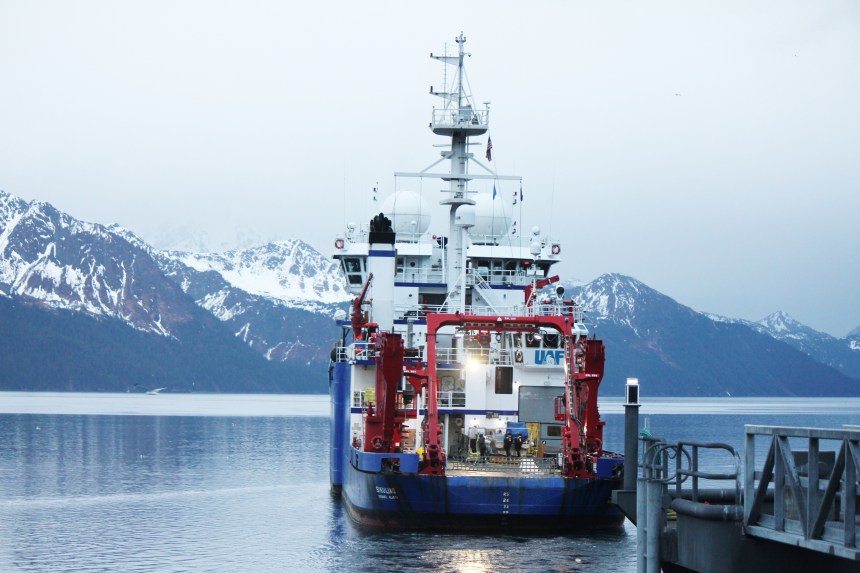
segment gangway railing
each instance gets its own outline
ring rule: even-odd
[[[746,534],[859,561],[857,515],[857,500],[860,471],[860,429],[828,429],[748,425],[745,429],[744,516]],[[758,441],[769,441],[765,462],[760,471],[756,470],[756,447]],[[822,443],[832,449],[822,451]]]
[[[640,471],[637,483],[636,509],[637,519],[637,573],[659,573],[663,559],[661,547],[662,534],[666,526],[666,509],[672,509],[677,513],[711,521],[739,521],[741,517],[740,496],[740,457],[732,446],[722,443],[709,443],[688,441],[671,444],[658,437],[646,435],[640,437],[642,455],[638,464]],[[729,504],[712,504],[701,500],[703,496],[700,487],[701,480],[714,481],[731,481],[734,486],[734,497]],[[699,469],[700,450],[723,451],[730,455],[733,471],[723,472],[707,472]],[[692,492],[685,492],[681,486],[691,480]]]
[[[641,476],[648,481],[664,484],[672,488],[676,499],[689,496],[693,502],[700,502],[702,491],[700,487],[702,480],[713,482],[718,481],[732,481],[735,501],[741,499],[740,456],[733,446],[723,443],[712,442],[680,441],[675,444],[667,443],[660,438],[645,436],[640,439],[644,445],[642,460],[639,466],[642,470]],[[730,466],[733,470],[726,472],[713,472],[700,470],[700,450],[723,450],[731,456]],[[692,482],[689,494],[682,490],[682,485],[688,481]]]

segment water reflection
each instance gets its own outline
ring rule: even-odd
[[[321,416],[255,417],[252,409],[240,416],[179,416],[0,414],[0,572],[128,572],[423,571],[482,572],[486,571],[631,572],[635,570],[635,530],[628,522],[623,532],[549,537],[364,532],[351,525],[339,501],[330,498],[328,482],[328,420]],[[650,416],[652,431],[671,440],[725,441],[742,447],[744,423],[786,424],[786,415],[748,413],[725,415],[658,414]],[[860,411],[836,415],[810,414],[788,416],[792,424],[821,426],[860,422]],[[607,414],[606,448],[621,450],[623,421],[621,414]]]
[[[0,415],[0,527],[0,571],[281,571],[284,564],[299,561],[308,544],[325,533],[325,514],[314,501],[315,495],[327,495],[326,424],[322,418],[248,418]]]

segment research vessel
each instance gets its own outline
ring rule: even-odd
[[[476,108],[465,77],[465,35],[456,37],[456,50],[430,56],[444,64],[443,88],[429,90],[443,102],[431,112],[430,130],[445,139],[438,162],[419,172],[395,172],[395,190],[363,224],[351,223],[334,240],[334,254],[355,297],[349,311],[336,316],[342,334],[332,351],[329,375],[331,402],[330,478],[332,494],[341,497],[351,519],[374,528],[473,531],[561,531],[620,527],[624,516],[610,500],[612,490],[621,487],[623,457],[603,450],[603,427],[596,400],[604,369],[605,345],[588,332],[580,306],[566,296],[551,269],[562,259],[562,244],[533,227],[524,237],[513,207],[524,200],[521,177],[501,175],[493,168],[488,103]],[[444,186],[436,210],[444,212],[442,228],[432,231],[433,208],[425,195],[439,197],[438,187],[425,192],[437,180]],[[469,149],[477,144],[482,152],[479,160]]]

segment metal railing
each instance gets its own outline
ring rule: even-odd
[[[692,502],[698,502],[700,497],[700,480],[721,481],[730,481],[734,483],[735,500],[739,500],[741,495],[740,468],[740,456],[732,446],[722,443],[709,443],[690,441],[681,441],[676,444],[669,444],[659,438],[649,436],[640,438],[644,445],[642,459],[639,466],[642,470],[642,477],[650,481],[674,486],[675,497],[682,497],[682,485],[690,478]],[[712,450],[723,450],[731,455],[733,471],[727,472],[710,472],[702,471],[699,466],[699,449]]]
[[[488,117],[489,111],[486,109],[473,109],[469,108],[455,109],[438,109],[434,108],[432,112],[432,123],[435,127],[458,126],[471,126],[475,128],[486,128],[488,124]]]
[[[481,363],[508,366],[513,365],[515,350],[511,349],[483,348],[467,348],[463,349],[443,348],[437,348],[437,364],[449,364],[464,365],[474,363]],[[373,359],[376,349],[373,343],[360,341],[346,346],[338,345],[335,349],[334,356],[335,360],[341,362],[356,361],[368,361]]]
[[[478,363],[511,366],[513,362],[515,351],[511,349],[483,348],[465,348],[461,349],[451,348],[437,348],[437,352],[436,356],[438,364],[463,364]]]
[[[560,470],[557,458],[513,457],[509,459],[499,456],[467,456],[463,457],[449,456],[447,460],[447,469],[454,471],[465,471],[499,473],[515,473],[529,475],[550,475],[559,474]]]
[[[860,430],[783,427],[747,425],[745,429],[746,439],[746,455],[744,485],[744,510],[745,530],[747,534],[794,545],[855,560],[860,560],[858,548],[857,505],[860,470]],[[769,441],[766,458],[760,472],[756,470],[756,438]],[[801,449],[792,449],[791,442],[804,444]],[[821,450],[822,441],[834,450]],[[768,500],[772,490],[773,502]]]
[[[637,520],[637,573],[658,573],[661,569],[661,537],[666,525],[666,510],[670,508],[680,514],[708,520],[737,521],[741,516],[740,505],[739,456],[732,446],[721,443],[682,442],[671,445],[662,439],[648,435],[639,438],[643,446],[639,466],[641,472],[637,482],[636,510]],[[700,497],[699,480],[729,480],[735,483],[734,499],[730,505],[719,504],[711,505],[699,502]],[[731,454],[734,467],[734,472],[703,472],[699,467],[699,450],[723,450]],[[692,480],[692,500],[685,499],[681,487],[688,479]],[[674,497],[669,506],[665,504],[672,492]]]
[[[464,408],[466,405],[466,393],[461,391],[439,391],[437,394],[437,398],[438,406],[447,408],[449,407],[458,408],[456,407]]]
[[[444,268],[437,265],[430,266],[408,267],[398,268],[395,274],[395,281],[399,282],[416,283],[428,283],[444,285],[446,281]]]
[[[475,268],[467,268],[466,281],[467,286],[479,286],[483,285],[492,286],[524,286],[530,284],[534,277],[529,275],[526,270],[514,270]]]

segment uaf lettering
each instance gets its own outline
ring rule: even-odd
[[[564,350],[535,350],[535,354],[534,363],[538,365],[549,364],[555,364],[557,365],[562,363],[564,356]]]

